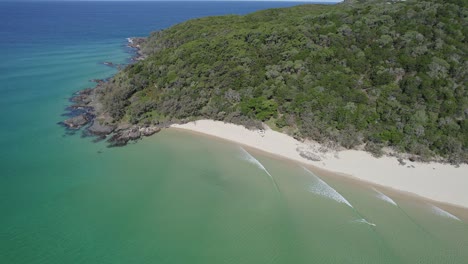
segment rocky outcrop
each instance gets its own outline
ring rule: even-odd
[[[151,127],[146,127],[140,128],[140,133],[141,131],[142,136],[150,136],[160,131],[161,129],[161,128],[153,126],[149,126]]]
[[[127,128],[117,130],[111,137],[108,141],[110,143],[110,147],[124,146],[130,141],[135,141],[139,139],[144,136],[149,136],[154,134],[162,130],[158,127],[150,126],[144,127],[132,126]]]
[[[152,135],[160,131],[163,125],[153,126],[148,125],[112,124],[111,118],[106,118],[107,114],[102,112],[102,106],[97,98],[99,94],[108,83],[108,79],[94,79],[89,81],[96,83],[95,88],[88,88],[81,91],[77,92],[70,98],[71,106],[67,107],[67,111],[64,115],[70,117],[59,123],[71,130],[78,130],[88,125],[83,131],[83,135],[96,137],[96,141],[102,140],[109,136],[108,142],[110,147],[123,146],[131,141],[135,141],[143,137]],[[129,47],[136,49],[136,53],[132,60],[139,60],[145,57],[140,51],[140,46],[147,38],[129,38]],[[103,62],[103,64],[112,67],[121,66],[110,62]],[[97,115],[100,118],[96,119]]]
[[[135,49],[136,51],[136,56],[135,56],[131,59],[134,61],[136,61],[142,60],[147,57],[141,52],[141,45],[145,42],[147,38],[139,37],[137,37],[127,38],[128,42],[128,46]]]
[[[70,101],[73,102],[75,107],[78,106],[86,106],[92,101],[90,97],[91,94],[93,90],[94,89],[88,88],[87,89],[80,91],[74,94],[72,98],[70,98]]]
[[[110,143],[110,147],[124,146],[131,140],[135,140],[140,139],[141,135],[137,128],[132,128],[132,129],[117,131],[119,132],[114,133],[108,141]]]
[[[137,49],[137,50],[141,48],[141,45],[145,42],[147,38],[143,37],[132,37],[127,39],[128,41],[128,46],[132,48]]]
[[[116,65],[112,62],[105,62],[101,63],[103,64],[110,67],[115,67]]]
[[[119,70],[123,69],[126,65],[124,64],[118,64],[111,62],[103,62],[102,64],[112,68],[117,68]]]
[[[88,81],[93,82],[98,84],[101,84],[105,82],[107,80],[101,79],[92,79]]]
[[[73,104],[65,109],[68,111],[63,115],[70,117],[58,124],[64,125],[67,129],[77,130],[90,123],[95,117],[94,109],[91,105],[93,93],[94,89],[88,88],[74,94],[70,100]]]
[[[89,123],[90,119],[89,118],[86,114],[80,114],[80,115],[69,118],[62,122],[63,124],[64,125],[70,129],[75,129],[73,130],[79,129],[85,125]]]
[[[89,135],[104,136],[111,134],[115,129],[117,127],[114,125],[101,124],[99,121],[95,120],[94,120],[91,126],[86,129],[86,131]]]

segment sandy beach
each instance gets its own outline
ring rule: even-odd
[[[188,130],[220,138],[241,144],[289,159],[310,165],[336,173],[345,177],[353,177],[361,180],[417,195],[440,202],[468,208],[468,165],[464,164],[457,167],[448,164],[412,162],[408,160],[402,160],[407,164],[403,165],[394,157],[385,156],[378,158],[374,157],[368,152],[357,150],[325,151],[323,146],[313,141],[301,142],[285,134],[267,128],[263,130],[249,130],[242,126],[210,120],[199,120],[194,122],[178,125],[172,125],[173,128]],[[304,154],[310,157],[305,159]]]

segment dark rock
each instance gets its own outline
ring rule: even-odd
[[[306,159],[313,161],[321,161],[321,157],[316,154],[311,152],[303,149],[298,149],[300,148],[296,149],[298,151],[300,156]]]
[[[129,141],[139,139],[142,135],[140,132],[138,127],[132,127],[130,128],[125,130],[121,130],[115,133],[108,141],[110,143],[109,147],[125,146]]]
[[[94,120],[92,125],[86,129],[89,134],[94,135],[100,136],[104,135],[104,136],[109,134],[113,132],[115,130],[115,126],[111,125],[102,124],[98,121]]]
[[[63,122],[64,125],[71,129],[78,129],[85,125],[89,122],[89,118],[84,114],[82,114],[68,119],[64,121]]]
[[[403,166],[406,165],[406,161],[405,163],[404,160],[401,158],[396,159],[398,160],[400,166],[401,165]]]
[[[145,127],[140,129],[142,135],[145,136],[150,136],[154,134],[159,132],[161,129],[158,127]]]
[[[128,130],[132,128],[132,125],[128,124],[120,124],[115,130],[115,132],[118,132]]]
[[[107,142],[109,142],[109,147],[116,147],[125,146],[128,142],[130,140],[121,137],[120,133],[117,133],[113,135]]]
[[[303,142],[303,140],[300,136],[296,135],[293,135],[293,138],[298,141]]]
[[[135,140],[140,138],[141,136],[141,134],[138,128],[132,128],[131,130],[126,132],[125,134],[124,132],[124,136],[128,137],[130,141],[131,140]]]
[[[85,94],[82,94],[74,96],[69,100],[72,102],[82,105],[86,105],[90,103],[91,102],[91,98],[88,97],[90,96]]]
[[[129,41],[128,47],[130,47],[136,50],[135,55],[134,57],[133,55],[132,61],[137,61],[142,60],[147,57],[143,54],[141,50],[141,46],[146,40],[146,38],[138,37],[134,37],[132,38],[128,38],[128,43]]]
[[[131,37],[133,38],[128,38],[128,42],[129,42],[128,46],[132,48],[139,49],[141,46],[146,40],[146,38],[142,37]]]
[[[70,116],[72,117],[84,114],[88,116],[90,120],[92,119],[93,107],[85,106],[79,104],[75,104],[71,106],[66,108],[66,109],[68,112],[62,115],[65,116]]]
[[[102,79],[93,79],[91,80],[90,81],[90,82],[94,82],[98,84],[104,83],[106,81]]]
[[[115,67],[116,65],[114,63],[110,62],[103,62],[104,65],[111,67]]]
[[[90,95],[92,93],[93,89],[91,88],[87,88],[83,90],[81,90],[75,93],[77,95]]]

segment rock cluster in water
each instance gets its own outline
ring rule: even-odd
[[[161,130],[161,126],[147,125],[114,124],[110,119],[105,117],[99,110],[102,106],[97,98],[96,91],[104,85],[108,80],[94,79],[90,81],[96,83],[95,88],[89,88],[75,93],[70,99],[72,105],[67,108],[67,113],[63,114],[69,118],[59,123],[64,126],[69,130],[74,131],[84,128],[83,133],[84,136],[93,136],[100,140],[108,139],[107,141],[111,147],[118,146],[125,146],[128,142],[137,140],[143,137],[153,135]],[[143,59],[143,55],[140,51],[140,45],[146,39],[142,38],[129,38],[129,46],[137,50],[136,56],[131,60],[136,61]],[[110,62],[104,63],[109,66],[116,66]]]

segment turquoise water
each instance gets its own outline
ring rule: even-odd
[[[94,85],[87,80],[108,77],[116,71],[99,63],[105,61],[124,64],[130,56],[125,47],[125,37],[146,34],[150,31],[193,17],[229,13],[246,13],[257,9],[288,4],[281,3],[205,3],[191,7],[186,3],[119,3],[36,3],[0,3],[0,55],[0,124],[0,263],[468,263],[468,219],[466,211],[443,207],[458,217],[461,221],[437,213],[424,201],[381,189],[397,206],[386,200],[380,199],[371,187],[317,171],[309,172],[297,164],[230,143],[181,131],[166,131],[123,148],[106,148],[104,143],[93,143],[91,139],[65,133],[64,129],[57,125],[72,92]]]

